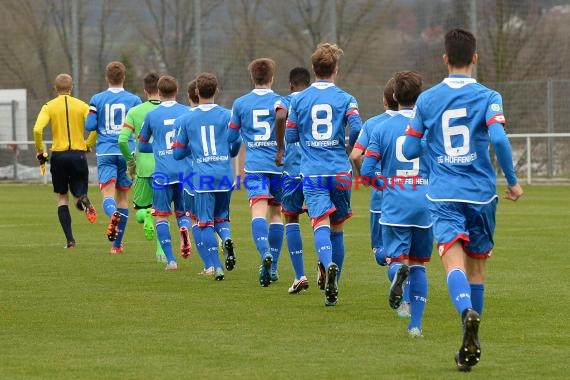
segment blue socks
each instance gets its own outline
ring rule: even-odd
[[[251,224],[252,234],[255,245],[259,253],[262,261],[265,254],[269,252],[268,237],[268,227],[265,218],[261,217],[256,218],[252,219]]]
[[[112,244],[116,247],[120,247],[125,231],[128,219],[129,211],[128,209],[124,208],[117,208],[117,211],[121,214],[121,218],[119,223],[118,225],[118,229],[119,231],[116,240]]]
[[[482,315],[483,308],[484,304],[484,284],[472,284],[474,283],[470,284],[471,292],[471,300],[473,309],[480,315]]]
[[[228,238],[231,237],[231,233],[230,224],[227,220],[223,222],[216,222],[214,228],[221,240],[224,241]]]
[[[156,227],[157,237],[160,242],[161,246],[166,257],[168,262],[172,261],[176,261],[173,253],[172,248],[171,237],[169,227],[169,221],[160,221],[156,223]]]
[[[326,270],[332,261],[332,248],[330,227],[326,225],[323,225],[314,230],[314,241],[317,255],[320,261]]]
[[[182,216],[177,217],[177,223],[179,228],[187,227],[186,228],[186,229],[190,230],[190,219],[186,215],[182,215]]]
[[[203,244],[205,248],[206,253],[209,257],[212,262],[214,267],[217,269],[222,267],[219,256],[218,251],[218,242],[215,236],[214,228],[212,225],[207,227],[201,228],[201,239]]]
[[[330,236],[332,251],[332,261],[338,265],[339,271],[337,277],[339,281],[341,274],[345,255],[344,240],[344,232],[330,232]]]
[[[207,269],[214,266],[214,265],[205,245],[202,240],[202,235],[201,228],[196,224],[192,226],[192,230],[196,247],[199,255],[203,262],[204,269]]]
[[[389,282],[391,283],[398,270],[402,264],[401,262],[392,262],[388,267],[387,274]]]
[[[270,252],[272,254],[273,258],[271,269],[273,270],[277,270],[278,262],[281,251],[284,235],[284,227],[282,223],[270,223],[268,231],[268,240]]]
[[[471,295],[471,291],[470,286],[465,273],[459,269],[452,269],[447,276],[447,284],[452,303],[453,303],[458,313],[461,315],[463,311],[467,308],[472,308]]]
[[[117,209],[115,199],[111,197],[106,197],[108,198],[104,198],[102,203],[103,209],[105,213],[110,218]]]
[[[300,227],[298,223],[288,223],[285,228],[286,232],[286,236],[288,248],[295,275],[296,280],[300,279],[301,277],[305,275],[304,269],[303,258],[303,244],[301,234]]]
[[[411,318],[408,327],[409,330],[415,327],[419,328],[421,330],[423,316],[427,300],[428,284],[425,267],[418,265],[410,266],[409,285],[405,287],[409,289],[410,305]]]

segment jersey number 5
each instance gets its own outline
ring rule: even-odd
[[[466,125],[460,125],[450,126],[451,119],[453,119],[467,116],[467,112],[466,108],[446,110],[442,116],[442,128],[445,152],[449,156],[453,157],[466,155],[469,151],[470,139],[470,131]],[[463,138],[463,144],[454,148],[452,145],[452,137],[461,135]]]
[[[263,130],[263,134],[254,134],[254,141],[266,141],[270,139],[271,133],[271,127],[269,123],[270,122],[258,120],[260,116],[269,116],[269,109],[254,109],[253,112],[253,128]]]

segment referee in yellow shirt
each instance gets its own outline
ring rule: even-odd
[[[73,88],[72,77],[67,74],[59,74],[55,79],[54,88],[58,96],[45,104],[39,113],[33,129],[34,137],[38,160],[43,164],[47,159],[44,153],[43,130],[50,123],[52,130],[53,142],[51,152],[51,164],[50,169],[54,191],[58,196],[58,217],[67,240],[66,248],[74,248],[76,243],[72,233],[71,218],[68,206],[69,202],[68,191],[74,196],[77,208],[85,213],[90,223],[94,223],[96,219],[96,211],[87,196],[89,172],[86,157],[87,149],[94,146],[97,137],[95,132],[91,133],[86,142],[84,136],[85,120],[90,107],[82,101],[70,95]]]

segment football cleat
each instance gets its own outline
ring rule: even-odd
[[[155,228],[153,219],[152,215],[152,211],[150,208],[146,209],[145,208],[144,222],[143,226],[144,234],[146,240],[153,240],[155,232]]]
[[[269,253],[268,253],[264,256],[259,272],[259,282],[262,287],[267,287],[270,285],[271,281],[271,265],[273,260],[273,256]]]
[[[227,238],[223,243],[223,250],[225,257],[225,266],[228,271],[232,271],[234,268],[236,263],[236,259],[234,249],[234,244],[232,239],[231,238]]]
[[[198,273],[199,275],[210,276],[214,276],[216,271],[215,272],[215,268],[212,266],[213,267],[205,268],[200,272]]]
[[[277,282],[279,279],[279,274],[277,270],[278,269],[272,269],[270,272],[270,277],[272,282]]]
[[[417,338],[423,338],[422,331],[421,329],[417,327],[414,327],[408,330],[409,337],[414,339]]]
[[[216,268],[215,271],[214,278],[216,281],[220,281],[224,280],[224,273],[222,269],[223,268]]]
[[[96,210],[95,209],[86,195],[82,195],[79,199],[77,206],[82,210],[85,212],[87,220],[92,224],[95,223],[97,216]]]
[[[109,241],[115,241],[119,233],[119,229],[118,226],[120,222],[121,218],[121,214],[117,211],[115,211],[111,217],[110,221],[107,228],[107,236]]]
[[[68,249],[75,249],[76,245],[77,244],[73,241],[71,241],[67,243],[63,248]]]
[[[123,253],[124,249],[124,245],[122,243],[119,248],[114,245],[112,245],[109,253],[111,254],[109,255],[118,255]]]
[[[326,272],[323,264],[319,261],[318,264],[317,279],[317,283],[319,287],[320,290],[324,290],[325,288],[325,286]]]
[[[294,281],[290,288],[288,289],[288,293],[291,294],[297,294],[309,288],[309,284],[308,280],[306,276],[303,276],[299,279]]]
[[[400,318],[409,318],[411,317],[410,308],[410,304],[406,302],[402,302],[398,308],[396,310],[397,316]]]
[[[469,372],[473,366],[475,366],[480,360],[481,350],[478,335],[478,330],[480,322],[480,316],[474,309],[466,309],[463,313],[462,317],[463,325],[463,339],[461,347],[455,357],[455,360],[458,370],[464,372]]]
[[[337,265],[333,261],[329,266],[327,270],[325,284],[325,306],[336,306],[338,299],[338,286],[337,277],[339,269]]]
[[[187,259],[191,254],[191,247],[188,229],[185,227],[181,227],[180,230],[181,243],[180,244],[181,256],[185,259]]]
[[[169,262],[168,262],[165,268],[166,271],[176,271],[178,269],[176,261],[171,261]]]
[[[404,285],[409,275],[409,267],[403,263],[398,270],[392,281],[390,288],[389,295],[389,304],[392,309],[398,309],[398,308],[402,302],[403,298]]]

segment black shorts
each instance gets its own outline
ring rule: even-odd
[[[86,155],[85,151],[70,150],[61,152],[52,152],[50,163],[50,170],[52,177],[54,192],[60,194],[67,194],[70,190],[73,196],[78,197],[87,194],[89,174]]]

